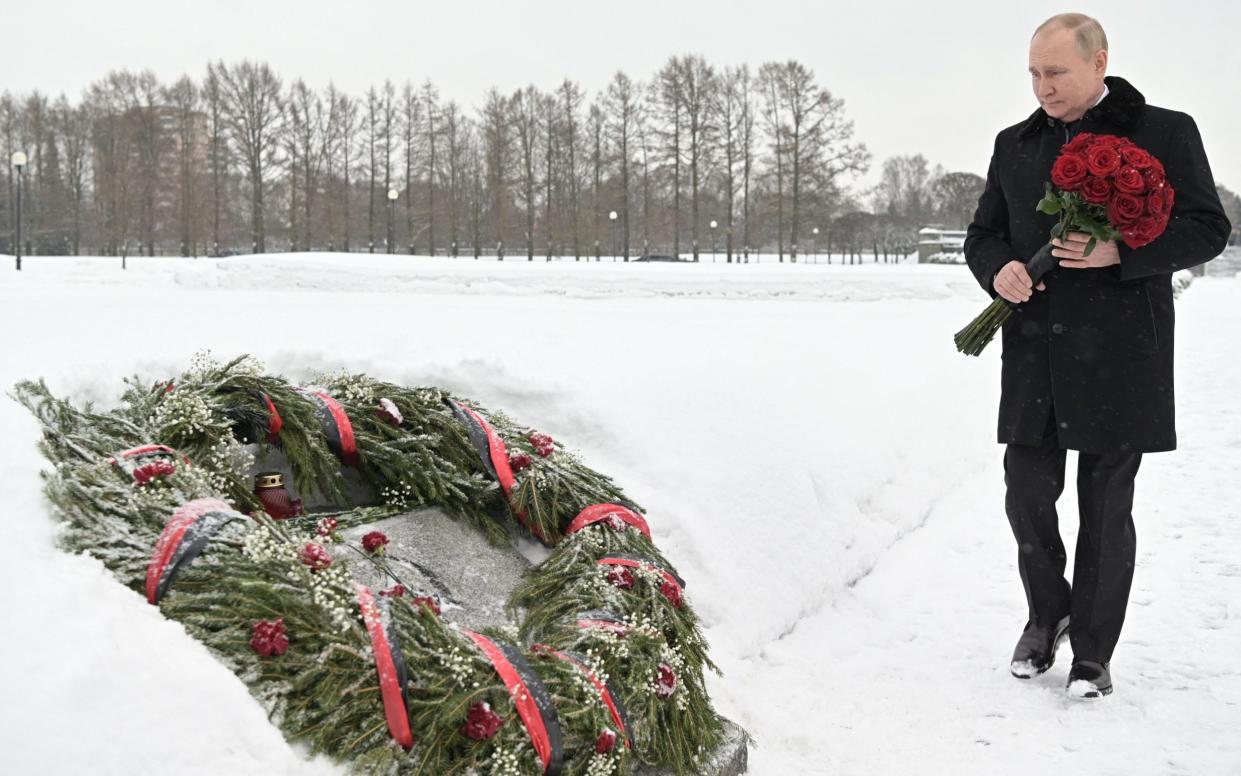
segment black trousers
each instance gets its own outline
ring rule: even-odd
[[[1077,481],[1079,500],[1079,529],[1072,584],[1065,579],[1066,551],[1059,532],[1056,503],[1064,488],[1067,451],[1059,446],[1053,412],[1042,441],[1038,446],[1007,444],[1004,457],[1007,515],[1019,548],[1018,563],[1032,622],[1049,625],[1070,614],[1070,639],[1075,658],[1109,663],[1123,625],[1134,571],[1136,543],[1132,511],[1135,478],[1142,454],[1080,452]]]

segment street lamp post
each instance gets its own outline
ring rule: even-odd
[[[613,210],[609,212],[609,217],[612,227],[612,250],[613,262],[615,262],[617,254],[617,249],[616,230],[618,215],[617,211]]]
[[[716,230],[719,223],[715,220],[711,220],[709,224],[711,230],[712,240],[712,245],[713,263],[716,263],[717,246],[716,235]]]
[[[22,261],[22,182],[23,170],[27,163],[27,158],[25,152],[19,151],[12,155],[11,161],[17,173],[16,206],[16,241],[15,248],[16,270],[20,272]]]
[[[814,240],[814,263],[817,263],[818,243],[818,236],[820,231],[817,226],[812,229]]]
[[[393,218],[395,203],[399,195],[395,188],[390,188],[387,193],[388,207],[388,218],[386,246],[386,251],[390,254],[395,253],[394,224]]]

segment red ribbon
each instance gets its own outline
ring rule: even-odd
[[[461,631],[471,639],[491,662],[510,693],[519,716],[524,724],[546,772],[551,762],[551,743],[544,720],[531,692],[528,688],[516,669],[496,644],[483,635],[464,629]]]
[[[614,722],[624,737],[626,748],[631,748],[630,739],[624,719],[607,685],[600,681],[588,667],[585,663],[569,655],[554,649],[550,652],[559,658],[575,665],[597,689],[604,704],[608,710]]]
[[[152,454],[163,454],[175,457],[179,456],[186,465],[190,463],[189,459],[186,455],[182,454],[167,446],[159,444],[148,444],[129,449],[122,452],[115,456],[108,459],[108,464],[116,464],[121,460],[126,460],[134,457]]]
[[[587,619],[578,619],[576,623],[579,629],[594,628],[598,628],[604,630],[623,636],[627,635],[629,631],[629,627],[623,623],[619,623],[608,620],[594,619]]]
[[[156,542],[146,575],[145,590],[149,603],[154,604],[158,603],[158,593],[159,583],[165,569],[175,553],[189,527],[201,518],[203,514],[213,511],[233,511],[225,502],[215,499],[199,499],[187,503],[178,508],[167,522]]]
[[[627,524],[636,528],[650,541],[651,537],[649,526],[643,516],[628,508],[614,503],[605,503],[588,506],[579,513],[569,525],[565,531],[565,535],[570,535],[591,525],[615,516]]]
[[[356,582],[355,590],[365,625],[370,636],[388,729],[393,739],[406,750],[412,749],[413,739],[403,694],[398,682],[396,666],[379,609],[369,588]]]
[[[653,570],[657,572],[669,583],[673,585],[681,592],[683,592],[683,587],[678,578],[671,573],[651,563],[637,561],[629,558],[605,557],[597,561],[597,565],[618,566],[624,566],[632,568],[641,568]]]
[[[283,420],[272,400],[265,392],[260,392],[260,396],[268,411],[268,429],[267,442],[274,443],[278,441],[278,437],[283,427]]]
[[[359,466],[359,458],[355,439],[351,423],[343,407],[336,400],[326,393],[322,392],[314,392],[314,395],[321,399],[335,423],[340,435],[341,453],[342,460],[347,466],[355,467]]]
[[[507,449],[501,437],[480,414],[466,406],[458,404],[461,409],[468,413],[485,432],[488,442],[488,452],[490,460],[498,481],[507,498],[511,501],[512,493],[516,480],[509,463]],[[514,508],[513,512],[524,527],[543,543],[548,544],[547,539],[537,527],[527,521],[526,515],[521,511]]]

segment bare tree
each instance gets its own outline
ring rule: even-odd
[[[676,57],[672,57],[657,74],[652,86],[653,96],[651,102],[655,107],[659,122],[657,132],[661,140],[663,166],[671,169],[673,254],[679,257],[680,253],[681,215],[682,153],[683,111],[683,74],[680,62]]]
[[[624,260],[628,262],[630,254],[630,191],[629,172],[631,161],[629,156],[631,144],[636,133],[641,111],[640,90],[627,75],[619,70],[608,85],[605,98],[607,121],[607,140],[617,162],[620,181],[621,202],[619,216],[623,236],[622,243]]]
[[[320,179],[326,159],[326,146],[325,137],[328,119],[321,96],[298,78],[291,88],[288,100],[289,126],[293,157],[297,163],[291,191],[300,192],[302,213],[301,221],[302,233],[300,244],[302,248],[308,250],[313,247],[314,207],[315,199],[320,187]],[[298,241],[294,233],[294,243]]]
[[[985,179],[976,174],[967,172],[948,172],[936,179],[933,184],[933,190],[939,211],[944,219],[950,225],[963,230],[969,224],[985,185]]]
[[[428,198],[427,217],[428,247],[429,255],[435,256],[434,224],[435,220],[435,198],[437,169],[437,139],[439,132],[438,124],[440,107],[438,90],[427,80],[422,89],[422,101],[424,114],[423,133],[427,149],[426,160],[426,174]]]
[[[499,244],[504,240],[507,228],[507,217],[508,183],[510,175],[510,138],[508,114],[508,101],[497,89],[493,88],[488,92],[481,116],[482,143],[486,170],[486,184],[490,202],[491,237]]]
[[[224,195],[223,188],[229,164],[229,158],[226,134],[227,130],[221,72],[222,65],[208,64],[207,72],[202,89],[202,95],[207,124],[207,160],[211,182],[212,245],[211,253],[218,256],[221,236],[221,220]]]
[[[589,108],[587,127],[592,145],[591,159],[593,172],[592,199],[592,238],[594,243],[596,262],[601,258],[600,241],[602,178],[604,159],[604,143],[605,113],[598,99]]]
[[[91,122],[86,106],[71,107],[67,99],[62,95],[58,100],[53,110],[53,120],[63,145],[64,170],[63,178],[71,210],[71,236],[73,255],[79,255],[83,228],[83,211],[86,195],[86,172],[89,161]]]
[[[518,198],[524,210],[525,220],[525,243],[528,261],[533,261],[534,225],[537,186],[539,114],[541,97],[534,85],[513,93],[509,101],[511,125],[519,156],[518,177]]]
[[[580,261],[581,255],[579,210],[581,185],[580,163],[578,153],[580,142],[580,112],[584,97],[582,90],[575,82],[565,78],[559,89],[559,104],[562,115],[562,127],[564,147],[567,156],[565,163],[566,186],[568,199],[569,219],[575,260]]]
[[[402,88],[400,114],[401,138],[403,142],[405,167],[404,205],[410,254],[414,254],[414,244],[416,239],[414,214],[415,212],[413,199],[414,193],[415,169],[421,144],[420,126],[422,121],[422,103],[412,85],[408,81]]]
[[[225,118],[237,154],[243,163],[250,190],[252,248],[259,253],[266,252],[265,193],[269,177],[277,167],[283,120],[283,107],[281,97],[281,82],[267,64],[244,61],[231,66],[219,65]]]
[[[465,201],[467,155],[470,129],[468,120],[462,113],[455,102],[450,102],[443,108],[442,117],[444,156],[442,183],[447,193],[447,205],[451,256],[457,257],[459,249],[461,204]]]

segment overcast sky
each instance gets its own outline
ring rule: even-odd
[[[1069,7],[1046,3],[949,0],[938,2],[721,2],[545,0],[459,0],[384,2],[325,0],[201,0],[195,3],[145,0],[6,0],[0,26],[3,33],[0,90],[79,94],[85,85],[114,68],[151,68],[167,82],[186,72],[200,78],[208,60],[266,59],[287,81],[299,76],[318,88],[332,82],[358,96],[374,83],[433,80],[445,97],[473,109],[493,84],[507,93],[530,82],[548,90],[568,75],[594,93],[619,69],[646,81],[671,54],[699,53],[716,66],[793,58],[813,68],[822,85],[841,98],[875,161],[862,183],[872,181],[885,156],[920,153],[946,168],[984,174],[996,131],[1027,116],[1036,107],[1026,71],[1028,42],[1034,26],[1053,13],[1075,10],[1095,15],[1108,33],[1111,51],[1109,73],[1129,79],[1152,103],[1189,112],[1199,123],[1217,181],[1241,191],[1241,3],[1231,0],[1110,0]]]

